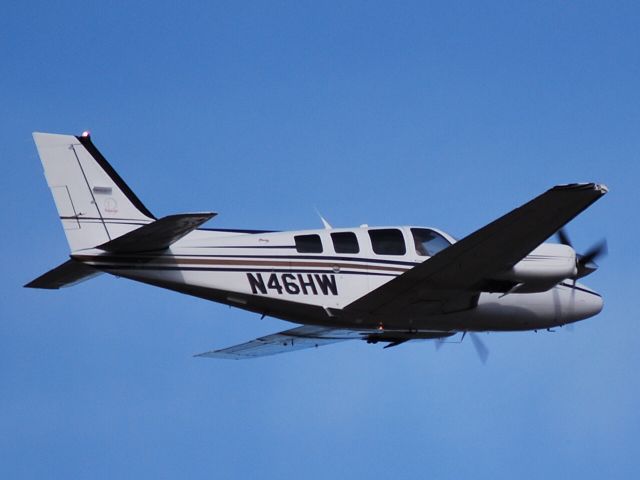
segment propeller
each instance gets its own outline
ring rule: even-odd
[[[570,307],[573,312],[575,305],[575,288],[577,279],[588,275],[597,270],[598,266],[595,260],[606,255],[608,251],[606,239],[604,239],[594,245],[584,253],[582,254],[576,252],[576,274],[572,278],[571,300]],[[561,228],[557,233],[558,240],[564,245],[568,246],[575,250],[571,241],[565,229]],[[554,296],[554,302],[557,302],[557,298]]]
[[[576,262],[577,272],[573,280],[583,277],[597,270],[598,266],[595,261],[599,258],[606,256],[608,252],[607,241],[604,239],[594,245],[583,254],[576,253]],[[557,233],[557,237],[561,244],[568,246],[575,249],[565,229],[561,228]]]
[[[485,365],[489,355],[489,350],[484,343],[480,338],[478,334],[474,332],[464,331],[463,330],[463,334],[459,342],[446,342],[446,339],[444,337],[436,339],[435,342],[436,351],[440,350],[440,349],[444,343],[462,343],[466,335],[469,334],[474,347],[482,363]]]
[[[470,332],[464,331],[461,341],[462,342],[467,334],[468,333],[470,337],[477,354],[483,364],[486,364],[489,354],[489,350],[476,332]]]

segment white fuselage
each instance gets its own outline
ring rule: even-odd
[[[401,232],[405,247],[404,253],[376,253],[369,231],[386,229],[361,227],[349,229],[332,229],[280,232],[248,233],[213,230],[195,230],[162,253],[113,255],[94,248],[73,255],[91,265],[113,274],[191,294],[291,321],[358,328],[371,328],[384,322],[385,328],[419,330],[472,331],[495,330],[522,330],[546,328],[585,319],[598,313],[602,307],[602,298],[590,289],[566,279],[575,273],[575,251],[563,245],[542,244],[509,270],[495,274],[496,288],[490,286],[479,295],[476,307],[447,314],[436,314],[410,307],[391,318],[368,319],[364,325],[361,320],[342,315],[341,311],[351,303],[429,258],[424,252],[420,253],[411,227],[391,227],[387,229]],[[302,318],[279,312],[277,306],[261,307],[260,297],[282,301],[290,313],[292,304],[300,305]],[[338,246],[336,239],[346,232],[357,240],[358,252],[344,253],[345,245]],[[316,240],[316,235],[320,241],[321,253],[314,244],[307,245],[297,242],[301,238]],[[436,229],[429,229],[448,242],[456,242],[452,237]]]

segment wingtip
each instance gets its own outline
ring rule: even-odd
[[[553,187],[552,190],[593,190],[599,192],[603,195],[609,192],[608,187],[604,184],[592,182],[590,183],[578,183],[560,184]]]
[[[236,356],[228,354],[223,354],[219,352],[215,351],[211,351],[192,355],[193,358],[212,358],[230,360],[240,360],[246,358],[244,357]]]
[[[205,358],[209,357],[212,352],[208,351],[209,352],[203,352],[195,354],[192,355],[193,358]]]

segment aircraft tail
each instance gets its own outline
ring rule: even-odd
[[[85,134],[80,136],[40,133],[34,132],[33,136],[43,165],[48,185],[51,189],[58,212],[71,252],[74,253],[106,243],[154,221],[154,217],[106,160],[93,144],[89,136]]]
[[[82,262],[82,251],[97,248],[107,253],[124,254],[164,250],[214,216],[213,212],[190,213],[167,216],[158,220],[142,203],[92,143],[88,135],[78,136],[40,133],[33,135],[58,212],[71,252],[71,259],[28,283],[25,287],[54,289],[70,286],[98,275],[100,271]]]

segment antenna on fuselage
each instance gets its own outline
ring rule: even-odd
[[[317,208],[315,208],[317,215],[319,216],[324,228],[328,230],[332,229],[333,228],[331,224],[326,220]]]

